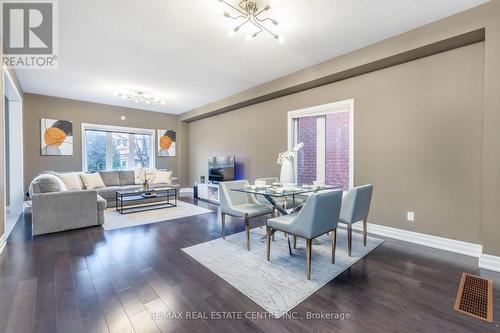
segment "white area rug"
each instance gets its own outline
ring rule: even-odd
[[[182,249],[189,255],[239,290],[277,318],[282,316],[378,246],[384,242],[378,238],[368,237],[367,246],[363,246],[362,235],[353,232],[353,241],[352,258],[347,255],[347,234],[345,229],[337,229],[336,264],[331,264],[331,234],[317,238],[319,244],[312,246],[312,261],[311,280],[307,280],[306,271],[305,240],[298,239],[296,251],[292,248],[293,256],[289,255],[287,242],[283,233],[279,232],[275,235],[276,240],[271,244],[271,262],[266,261],[265,240],[261,239],[265,233],[265,227],[251,229],[251,251],[246,251],[245,232],[236,234],[204,243]]]
[[[161,222],[169,220],[198,215],[213,212],[207,209],[184,202],[178,201],[176,207],[167,208],[148,211],[125,214],[121,214],[113,208],[107,209],[105,212],[105,223],[102,227],[106,230],[110,230],[128,227],[141,225]]]

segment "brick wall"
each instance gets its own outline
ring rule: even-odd
[[[325,121],[326,125],[325,164],[325,180],[326,184],[335,185],[341,185],[347,189],[349,185],[349,113],[346,112],[328,114]],[[317,179],[317,166],[316,150],[317,140],[317,116],[312,117],[298,118],[298,142],[304,142],[304,147],[299,153],[297,158],[298,168],[298,184],[310,184]]]
[[[304,117],[298,119],[298,142],[303,142],[305,147],[299,152],[297,161],[298,165],[298,185],[307,184],[311,184],[316,178],[316,142],[317,138],[316,133],[316,117]]]
[[[342,112],[340,113],[334,113],[326,115],[326,144],[325,148],[326,152],[325,164],[325,180],[327,184],[342,185],[346,190],[349,185],[349,157],[350,153],[349,148],[349,112]]]

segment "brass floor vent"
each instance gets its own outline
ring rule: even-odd
[[[493,323],[493,288],[492,281],[479,277],[465,273],[463,273],[460,285],[455,302],[454,309],[455,310],[474,317],[480,319]]]

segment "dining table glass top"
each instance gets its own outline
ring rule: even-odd
[[[337,185],[328,185],[317,187],[306,185],[294,187],[276,187],[268,185],[262,187],[258,187],[254,185],[249,185],[242,188],[230,189],[233,191],[251,194],[258,195],[268,196],[273,197],[284,197],[300,195],[305,195],[321,191],[330,190],[341,190],[343,186]]]

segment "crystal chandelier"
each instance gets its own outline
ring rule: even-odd
[[[114,94],[115,96],[120,97],[127,100],[132,100],[136,102],[136,103],[155,104],[160,104],[164,105],[165,101],[158,98],[150,95],[145,92],[141,91],[137,91],[137,92],[128,93],[124,93],[116,92]]]
[[[265,12],[271,9],[271,5],[267,5],[263,8],[259,8],[258,4],[254,1],[245,0],[241,0],[237,6],[231,4],[223,0],[216,0],[228,6],[230,11],[225,11],[222,16],[232,19],[242,21],[238,25],[229,31],[228,34],[230,37],[240,30],[243,25],[251,24],[259,30],[247,36],[247,40],[250,40],[256,37],[263,32],[268,33],[281,43],[284,43],[284,38],[265,26],[270,23],[276,26],[279,24],[277,20],[269,17],[261,17]],[[234,15],[231,14],[232,11]]]

